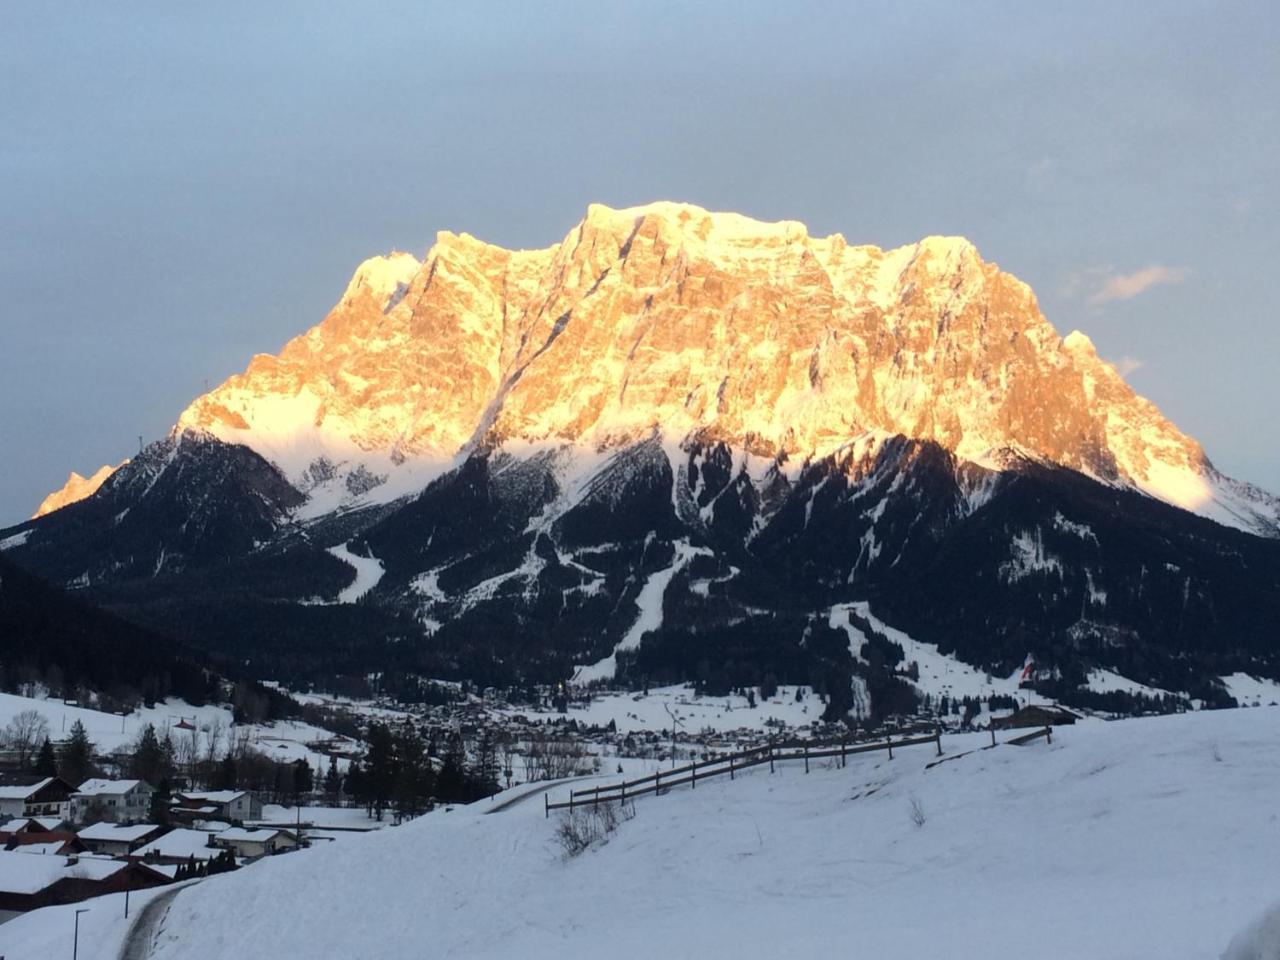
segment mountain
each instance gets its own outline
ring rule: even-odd
[[[175,695],[197,705],[219,694],[218,677],[206,658],[175,646],[172,641],[98,609],[23,570],[0,554],[0,662],[4,676],[0,688],[11,689],[24,679],[43,680],[56,673],[67,692],[80,688],[103,693],[119,704],[131,704],[138,696],[153,700]]]
[[[1223,703],[1221,676],[1241,670],[1280,675],[1280,499],[1218,473],[1199,446],[1132,390],[1080,332],[1059,337],[1026,285],[983,260],[965,239],[932,237],[890,252],[686,205],[661,203],[619,212],[598,206],[556,247],[513,252],[444,232],[422,262],[402,252],[364,262],[324,322],[193,402],[167,437],[112,474],[92,496],[0,535],[12,558],[143,622],[250,661],[263,676],[320,678],[344,672],[405,671],[509,683],[562,678],[696,679],[711,691],[774,678],[820,686],[836,714],[869,696],[873,713],[912,706],[911,685],[891,639],[851,610],[854,602],[975,665],[1008,674],[1033,653],[1055,694],[1087,699],[1089,671],[1105,667],[1157,690]]]
[[[91,496],[113,472],[120,466],[103,465],[87,478],[72,470],[63,487],[51,493],[43,499],[32,518],[38,518],[70,504]]]

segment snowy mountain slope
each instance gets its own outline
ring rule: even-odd
[[[1280,710],[1262,709],[1078,725],[1057,731],[1053,744],[980,750],[984,736],[944,738],[949,761],[933,767],[930,749],[852,760],[847,768],[763,770],[642,801],[607,843],[566,861],[536,798],[487,817],[488,801],[306,854],[275,858],[184,891],[174,901],[154,956],[160,960],[198,955],[209,960],[247,956],[378,957],[567,957],[607,953],[614,957],[795,956],[855,950],[890,960],[943,953],[958,960],[1003,955],[1114,960],[1218,957],[1234,935],[1280,899],[1273,786],[1280,769]],[[35,957],[27,946],[43,923],[36,913],[0,928],[10,960]],[[913,823],[913,802],[925,822]]]

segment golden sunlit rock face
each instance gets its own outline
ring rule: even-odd
[[[72,470],[64,487],[49,494],[41,503],[32,518],[38,518],[70,504],[91,496],[111,475],[128,461],[116,466],[104,465],[87,478]]]
[[[1063,340],[1041,314],[1029,287],[987,262],[965,239],[932,237],[896,250],[850,245],[839,235],[814,239],[800,223],[766,223],[680,204],[660,203],[625,211],[595,205],[560,244],[544,250],[516,253],[461,235],[442,233],[423,262],[401,253],[363,263],[338,305],[322,323],[192,404],[179,423],[256,447],[295,477],[318,451],[337,461],[385,452],[393,463],[424,456],[448,461],[467,445],[522,440],[608,446],[650,435],[715,437],[758,454],[796,459],[824,454],[871,430],[937,441],[968,460],[1010,447],[1107,478],[1148,482],[1154,461],[1179,472],[1199,473],[1205,459],[1199,447],[1135,394],[1079,332]]]

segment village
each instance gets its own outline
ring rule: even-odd
[[[711,697],[684,686],[641,691],[615,691],[558,685],[529,694],[495,690],[461,691],[436,703],[406,704],[386,697],[359,701],[320,694],[295,694],[301,702],[322,706],[347,734],[300,726],[311,737],[286,749],[269,724],[251,736],[233,726],[221,731],[219,716],[171,705],[176,719],[160,731],[148,722],[132,743],[99,753],[78,718],[67,737],[53,742],[37,709],[20,711],[5,728],[0,773],[0,923],[36,908],[164,885],[250,866],[265,857],[290,854],[388,826],[457,802],[476,801],[523,783],[644,772],[762,746],[870,739],[887,735],[985,725],[1037,726],[1073,722],[1074,715],[1048,704],[1009,713],[1015,702],[958,700],[941,714],[891,719],[859,729],[821,721],[822,701],[809,687],[797,686]],[[29,700],[50,710],[55,701]]]

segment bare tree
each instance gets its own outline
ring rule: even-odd
[[[204,726],[205,740],[205,762],[211,765],[217,758],[217,754],[220,749],[224,731],[224,723],[221,714],[217,714]]]
[[[47,719],[40,713],[32,708],[16,714],[0,735],[0,740],[6,749],[16,752],[19,766],[26,767],[29,760],[48,735],[49,727]]]

